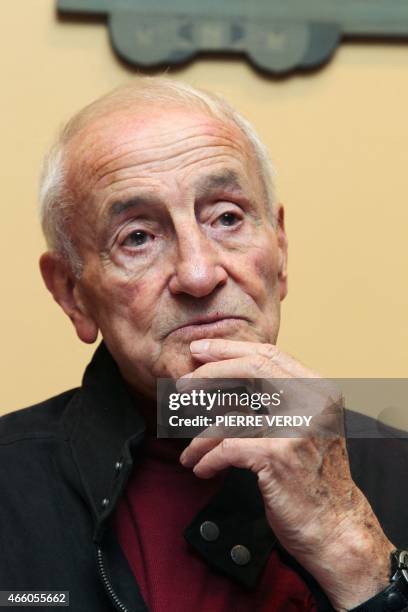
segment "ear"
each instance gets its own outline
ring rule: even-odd
[[[80,297],[79,285],[79,281],[75,276],[70,268],[69,264],[62,259],[63,258],[54,252],[46,252],[41,257],[39,263],[41,274],[46,286],[53,296],[55,300],[69,317],[74,325],[78,337],[85,343],[93,343],[97,339],[98,331],[98,327],[94,320],[89,314]]]
[[[288,289],[287,263],[288,261],[288,242],[285,229],[284,214],[284,206],[279,205],[276,217],[276,231],[279,253],[278,255],[279,259],[279,270],[278,275],[280,287],[280,300],[282,301],[286,297]]]

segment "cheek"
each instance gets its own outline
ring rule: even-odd
[[[143,332],[149,327],[154,311],[154,304],[157,298],[152,289],[155,284],[143,279],[139,279],[119,278],[115,275],[110,275],[101,282],[101,278],[90,278],[88,283],[87,301],[91,311],[94,315],[102,332],[109,332],[114,328],[129,329],[130,326],[133,332],[139,331]]]
[[[256,248],[251,249],[250,254],[246,254],[245,259],[245,264],[241,268],[241,276],[246,283],[249,291],[255,299],[258,304],[263,303],[272,296],[275,296],[277,292],[278,270],[278,251],[274,247],[273,241],[260,245]]]
[[[256,275],[261,278],[268,281],[275,281],[277,277],[278,271],[278,259],[276,251],[270,247],[266,247],[255,251],[253,259],[253,265]]]

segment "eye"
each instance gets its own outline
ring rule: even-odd
[[[232,212],[224,212],[218,219],[222,226],[231,226],[235,225],[241,220],[239,216],[236,214]]]
[[[146,232],[142,230],[134,230],[129,234],[123,242],[121,246],[134,247],[139,247],[144,245],[148,242],[150,235]]]

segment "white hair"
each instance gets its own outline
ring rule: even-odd
[[[222,97],[193,87],[181,82],[162,77],[138,77],[135,81],[114,90],[85,107],[72,117],[61,131],[56,141],[45,157],[41,174],[39,194],[39,208],[41,224],[48,248],[60,254],[69,264],[75,275],[79,277],[82,270],[82,262],[68,228],[75,204],[67,183],[66,147],[72,138],[97,118],[117,110],[134,108],[138,104],[171,105],[198,108],[221,120],[235,124],[250,143],[259,168],[259,175],[264,185],[266,200],[272,221],[274,218],[274,179],[275,173],[267,150],[250,123],[242,116]]]

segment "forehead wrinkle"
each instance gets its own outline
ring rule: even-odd
[[[150,144],[154,139],[146,138],[137,138],[135,136],[112,146],[109,142],[108,150],[103,152],[100,156],[93,160],[92,167],[95,168],[102,167],[116,160],[124,155],[137,153],[140,151],[144,151],[143,142],[148,139]],[[149,150],[153,151],[156,149],[161,149],[165,150],[169,147],[174,146],[174,142],[170,142],[166,144],[149,145]],[[126,153],[121,154],[121,150],[129,146],[127,145],[135,145],[136,143],[139,145]],[[183,138],[183,142],[195,137],[194,135]],[[96,137],[93,145],[96,149],[98,142],[98,137]]]
[[[100,208],[103,209],[107,206],[114,196],[112,194],[129,191],[129,193],[133,190],[138,189],[134,182],[134,177],[120,177],[116,180],[113,180],[109,185],[110,192],[100,205]],[[199,164],[202,169],[209,165],[213,166],[215,160],[217,164],[231,165],[231,158],[229,157],[225,158],[222,153],[207,160],[196,160],[185,166],[184,169],[189,170],[194,167],[194,165]],[[147,190],[156,189],[160,189],[161,183],[157,177],[150,176],[147,181],[150,185],[147,186]],[[141,182],[140,189],[146,193],[146,179],[145,176]],[[156,184],[152,185],[152,180]]]
[[[123,174],[129,173],[131,176],[136,167],[140,173],[148,171],[154,174],[159,174],[164,171],[171,171],[175,167],[186,168],[198,163],[202,164],[206,160],[214,160],[222,156],[231,159],[231,146],[222,143],[214,144],[210,146],[207,143],[196,146],[193,150],[183,151],[170,157],[166,156],[159,158],[148,159],[140,163],[136,163],[130,164],[124,167],[124,161],[127,157],[131,157],[136,152],[129,152],[123,155],[121,160],[116,159],[117,163],[115,168],[107,169],[102,174],[100,171],[94,183],[95,187],[101,183],[106,182],[110,176],[123,175],[118,180],[126,179]],[[192,157],[196,158],[198,152],[206,150],[207,153],[199,156],[199,158],[189,161]],[[109,182],[109,187],[116,182],[115,178]],[[241,154],[239,147],[234,147],[235,151]]]
[[[189,152],[207,146],[216,146],[207,142],[193,146],[189,146],[190,141],[195,140],[203,140],[208,138],[208,142],[215,137],[213,134],[200,133],[202,134],[193,134],[182,139],[168,143],[155,146],[150,146],[146,149],[143,145],[143,139],[140,145],[117,155],[113,150],[107,155],[108,161],[100,165],[116,164],[120,167],[122,158],[128,155],[136,155],[141,152],[152,155],[152,159],[147,159],[145,163],[152,161],[162,161],[168,157],[167,150],[170,148],[176,148],[175,152],[171,157],[179,155],[179,150],[183,151],[187,146]],[[221,137],[217,136],[219,140],[224,141],[224,146],[230,146],[239,150],[239,148],[234,140],[225,136]],[[131,144],[135,144],[135,140],[131,139],[125,143],[122,143],[118,149],[126,147]],[[157,157],[154,155],[155,151],[160,151],[163,153]]]
[[[222,122],[217,122],[217,126],[215,130],[213,125],[207,121],[190,126],[165,130],[161,130],[157,136],[155,133],[142,136],[137,134],[127,140],[120,142],[116,145],[112,145],[112,138],[108,135],[112,131],[109,126],[104,130],[105,134],[101,137],[102,131],[95,133],[95,126],[92,124],[73,139],[71,146],[75,148],[75,142],[80,135],[78,151],[80,157],[83,152],[91,152],[100,147],[101,143],[107,145],[107,150],[93,160],[92,164],[93,168],[104,164],[104,158],[114,157],[121,148],[125,147],[129,144],[134,143],[136,139],[142,145],[138,148],[143,150],[143,143],[147,140],[151,143],[177,134],[177,142],[182,142],[195,137],[212,137],[217,135],[217,132],[227,134],[231,131],[226,123]],[[152,150],[174,146],[175,142],[171,139],[169,143],[153,145],[149,147]],[[208,128],[208,131],[202,131],[200,135],[195,133],[204,127]],[[183,137],[184,132],[188,135]]]

